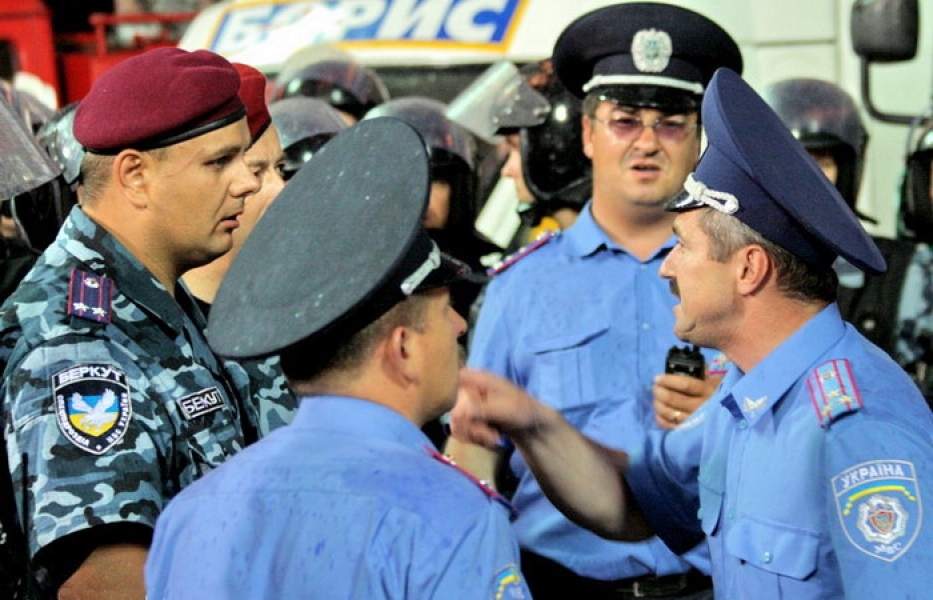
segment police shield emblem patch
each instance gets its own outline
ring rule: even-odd
[[[907,551],[918,535],[922,519],[922,505],[913,464],[907,461],[879,460],[859,464],[847,469],[832,479],[838,513],[844,532],[851,543],[865,553],[892,563]]]
[[[52,375],[52,384],[55,401],[57,421],[62,432],[72,443],[91,454],[100,455],[112,448],[125,435],[132,413],[129,391],[125,373],[115,366],[106,364],[78,364]]]

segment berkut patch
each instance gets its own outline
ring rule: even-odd
[[[127,430],[132,414],[130,395],[125,373],[116,366],[108,364],[87,363],[74,365],[52,375],[52,384],[57,420],[61,431],[74,445],[91,454],[100,455],[106,452],[122,439]]]
[[[184,418],[189,421],[220,409],[226,404],[223,396],[217,387],[210,387],[176,400],[176,403]]]
[[[905,553],[917,538],[922,524],[922,506],[914,466],[911,462],[899,460],[876,460],[855,465],[832,478],[837,510],[844,531],[850,542],[862,552],[888,562],[893,562]]]

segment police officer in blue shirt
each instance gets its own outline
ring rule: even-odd
[[[718,66],[743,67],[738,45],[718,24],[691,10],[660,3],[635,2],[608,6],[581,16],[562,32],[555,45],[552,64],[559,79],[570,92],[583,99],[582,143],[592,165],[592,197],[568,230],[536,242],[502,265],[489,285],[471,341],[468,364],[503,375],[557,409],[583,433],[613,448],[638,447],[647,431],[679,423],[714,390],[716,377],[699,380],[681,375],[664,375],[666,354],[679,340],[672,334],[674,297],[657,270],[676,242],[663,204],[678,192],[700,155],[701,130],[698,111],[708,80]],[[708,562],[703,547],[683,558],[671,553],[658,538],[632,545],[605,540],[572,524],[549,502],[518,453],[509,458],[511,469],[520,480],[512,501],[520,514],[514,524],[523,552],[523,569],[536,598],[560,597],[569,586],[589,598],[610,598],[641,593],[677,598],[709,593]],[[483,474],[495,470],[468,458],[478,453],[452,441],[447,449],[455,459]],[[707,363],[718,356],[709,351]]]
[[[645,443],[624,453],[599,445],[577,433],[559,414],[504,380],[477,372],[462,375],[463,400],[454,411],[454,433],[485,444],[496,444],[500,431],[509,434],[556,502],[576,520],[603,535],[630,540],[655,532],[678,552],[705,536],[709,544],[717,599],[862,599],[927,597],[933,563],[933,528],[924,517],[924,503],[933,491],[933,418],[919,392],[900,366],[842,319],[836,305],[837,281],[832,262],[840,256],[870,274],[885,271],[884,258],[833,185],[765,102],[735,73],[723,68],[712,78],[702,109],[709,145],[681,195],[670,202],[678,244],[660,268],[681,301],[675,308],[675,333],[684,340],[723,350],[732,363],[715,395],[677,429],[651,433]]]
[[[451,408],[456,394],[461,351],[458,341],[467,324],[451,306],[449,285],[473,276],[467,267],[441,253],[421,225],[430,191],[427,147],[415,130],[396,118],[375,118],[350,127],[327,143],[293,178],[254,229],[224,279],[212,308],[208,329],[210,345],[222,355],[240,358],[281,353],[283,368],[303,398],[296,419],[183,491],[159,518],[146,572],[148,598],[264,599],[269,598],[461,599],[530,598],[519,571],[518,545],[509,526],[509,504],[440,455],[419,427]]]

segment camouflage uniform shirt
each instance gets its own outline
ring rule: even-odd
[[[111,235],[75,207],[58,236],[2,310],[0,362],[4,367],[2,390],[4,432],[18,511],[25,523],[30,551],[41,565],[47,548],[73,533],[102,525],[131,524],[151,529],[166,502],[183,488],[257,437],[290,420],[298,402],[272,359],[245,365],[216,358],[203,336],[204,318],[180,283],[173,298],[143,265]]]

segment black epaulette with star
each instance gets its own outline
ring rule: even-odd
[[[542,247],[559,235],[559,231],[550,230],[543,233],[534,240],[517,251],[501,260],[486,271],[487,276],[492,276],[500,274],[523,258]]]
[[[113,288],[113,283],[109,278],[78,269],[73,269],[70,277],[67,313],[68,315],[105,324],[111,323],[111,307]]]

